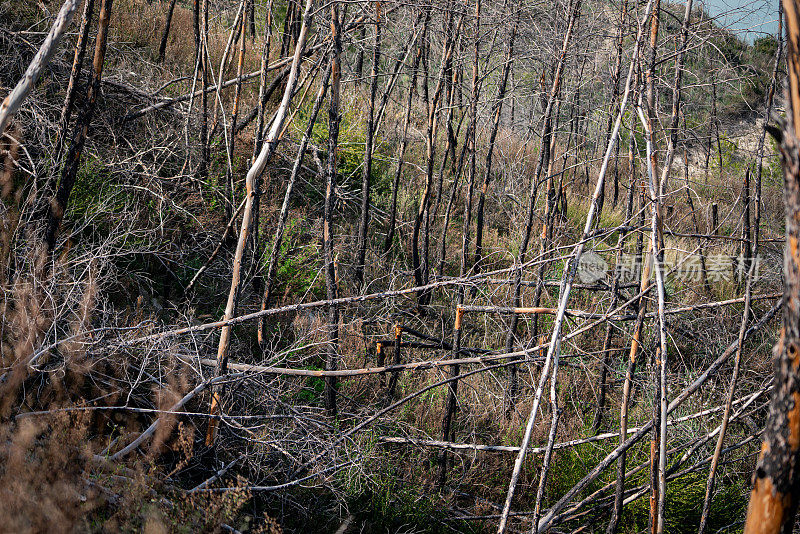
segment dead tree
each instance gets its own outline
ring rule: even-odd
[[[303,24],[293,59],[291,69],[285,90],[274,120],[260,152],[247,174],[245,179],[246,201],[234,257],[230,288],[224,314],[226,320],[234,316],[238,301],[241,282],[241,273],[242,261],[250,230],[255,192],[255,182],[259,177],[276,150],[298,78],[304,48],[311,21],[311,11],[313,0],[306,0],[306,7],[303,16]],[[227,373],[228,351],[232,327],[228,325],[222,329],[218,346],[216,375],[220,376]],[[218,414],[220,410],[221,392],[219,387],[215,387],[212,394],[211,415],[206,435],[206,444],[210,446],[214,444],[218,422]]]
[[[512,307],[519,307],[521,300],[521,283],[523,274],[521,266],[525,261],[533,229],[539,178],[548,161],[552,131],[552,116],[561,85],[562,77],[564,70],[576,20],[580,11],[580,0],[570,2],[570,14],[558,59],[554,68],[553,79],[548,93],[541,132],[541,138],[540,151],[535,170],[531,180],[528,201],[527,213],[523,238],[516,261],[520,267],[514,272],[514,294],[512,300]],[[506,394],[506,411],[507,417],[511,415],[517,394],[517,383],[516,366],[512,365],[508,370],[508,384]],[[514,346],[518,321],[518,314],[512,314],[505,341],[506,352],[510,352]]]
[[[0,135],[5,131],[9,121],[18,110],[29,93],[33,88],[42,72],[49,63],[66,31],[80,0],[66,0],[56,18],[44,41],[26,70],[24,76],[2,102],[0,106]]]
[[[56,153],[54,159],[57,163],[60,159],[68,126],[72,112],[77,91],[77,82],[80,77],[91,26],[94,8],[94,0],[85,0],[84,8],[74,54],[73,63],[57,130]]]
[[[666,497],[666,414],[667,409],[666,390],[666,360],[668,355],[664,316],[664,303],[665,297],[663,264],[664,250],[661,214],[663,179],[659,181],[657,152],[655,144],[655,126],[658,120],[655,99],[656,60],[660,22],[660,0],[655,0],[654,14],[650,20],[650,34],[647,65],[645,73],[645,94],[640,96],[640,100],[645,104],[645,111],[639,104],[637,111],[645,133],[646,151],[647,187],[651,209],[651,234],[650,239],[658,302],[658,341],[653,372],[655,391],[655,397],[653,405],[653,419],[659,422],[653,425],[650,451],[650,531],[654,534],[661,534],[663,530],[665,501]],[[678,117],[674,107],[674,114],[673,118]]]
[[[426,165],[425,182],[414,222],[411,245],[412,253],[412,262],[415,284],[420,287],[428,282],[428,228],[429,208],[435,161],[435,145],[438,123],[438,104],[442,93],[448,68],[451,61],[457,37],[461,30],[464,17],[458,16],[458,22],[453,31],[453,20],[455,16],[451,9],[446,12],[445,31],[445,39],[437,82],[432,95],[428,95],[427,82],[423,86],[427,108],[426,141]],[[418,306],[422,311],[430,298],[430,292],[422,291],[418,296]],[[420,234],[424,226],[425,230],[423,237],[422,250],[420,250]],[[425,55],[423,54],[423,66],[427,68]]]
[[[208,0],[195,0],[195,10],[202,10],[202,15],[196,13],[195,18],[201,20],[199,34],[196,38],[198,45],[197,55],[198,53],[200,72],[203,89],[201,96],[200,157],[200,161],[197,174],[200,178],[204,178],[207,174],[210,155],[209,147],[208,124],[208,95],[207,91],[209,84],[208,29]]]
[[[487,145],[487,151],[485,159],[485,170],[484,179],[478,197],[476,208],[475,263],[475,269],[479,269],[483,254],[484,209],[486,196],[492,176],[492,162],[495,143],[502,113],[503,104],[505,100],[508,81],[513,61],[514,43],[517,33],[522,9],[516,6],[516,13],[513,17],[513,21],[505,55],[503,71],[501,75],[496,97],[491,110],[492,124]]]
[[[341,26],[338,1],[334,1],[331,6],[331,35],[333,43],[331,54],[331,81],[328,116],[329,122],[328,155],[327,154],[325,199],[323,221],[323,251],[326,291],[328,300],[336,299],[338,295],[334,259],[332,225],[337,177],[338,140],[340,120],[341,48]],[[325,369],[330,371],[337,369],[339,330],[339,319],[338,306],[332,303],[328,308],[327,339]],[[331,417],[337,414],[337,377],[325,377],[324,403],[326,411]]]
[[[365,151],[362,175],[361,210],[358,233],[356,260],[354,278],[358,288],[364,283],[364,267],[366,256],[368,229],[373,147],[373,140],[376,127],[375,120],[375,104],[377,93],[379,64],[380,59],[381,19],[381,1],[376,1],[374,6],[375,12],[375,23],[370,91],[365,138]]]
[[[272,305],[273,293],[281,245],[289,213],[289,207],[293,194],[295,185],[302,166],[303,159],[318,115],[327,91],[331,72],[330,65],[326,69],[311,112],[287,185],[270,252],[267,271],[264,286],[264,295],[261,305],[261,310],[266,310]],[[266,321],[262,318],[259,322],[258,340],[262,351],[266,350]]]
[[[262,49],[259,76],[259,87],[256,122],[256,126],[253,138],[254,144],[252,160],[255,160],[263,142],[264,124],[264,116],[267,99],[266,90],[266,80],[272,36],[272,0],[269,0],[267,7],[267,12],[265,22],[265,31],[264,44]]]
[[[272,34],[272,0],[269,0],[266,7],[264,44],[262,48],[260,66],[258,100],[255,108],[256,120],[256,126],[253,138],[253,149],[251,163],[255,160],[263,142],[264,126],[264,116],[266,103],[280,82],[278,80],[283,78],[282,74],[277,76],[268,89],[266,89],[266,82]],[[261,242],[259,238],[261,211],[261,196],[266,187],[262,188],[262,180],[256,180],[255,187],[256,191],[253,210],[253,262],[254,266],[261,260]],[[251,2],[251,15],[254,11],[254,2]],[[234,136],[237,129],[234,125]],[[260,280],[256,275],[255,280]],[[265,174],[265,184],[267,179]],[[287,76],[288,72],[284,71]]]
[[[602,360],[599,377],[599,389],[597,409],[592,427],[596,433],[601,429],[605,409],[607,389],[607,376],[614,354],[621,352],[612,348],[613,336],[616,326],[610,320],[606,326],[602,350]],[[626,222],[632,218],[636,187],[635,165],[631,164],[629,170],[630,176],[625,215]],[[609,291],[611,298],[610,309],[617,308],[620,280],[619,269],[615,269],[613,274],[612,283]],[[625,241],[628,233],[623,230],[618,237],[615,255],[615,265],[621,264]],[[632,134],[629,145],[629,161],[633,162],[633,147],[635,140]]]
[[[174,9],[176,4],[176,0],[171,0],[167,11],[164,29],[160,43],[157,58],[159,62],[163,61],[165,57],[165,53],[168,41]]]
[[[779,143],[784,177],[784,189],[786,246],[784,252],[784,301],[782,327],[779,341],[773,349],[774,361],[773,391],[760,454],[753,477],[753,484],[744,532],[748,534],[792,533],[800,494],[800,378],[800,254],[800,163],[800,20],[800,3],[796,0],[783,0],[787,37],[788,88],[786,122],[781,130],[775,129],[773,133]]]
[[[408,144],[408,132],[411,116],[415,84],[414,80],[412,79],[408,90],[402,124],[397,166],[395,171],[392,188],[388,227],[383,246],[383,250],[384,254],[388,253],[391,248],[394,238],[396,227],[397,205],[397,195],[403,168],[403,161]],[[412,68],[412,73],[416,73],[421,61],[423,53],[423,45],[427,31],[427,27],[430,20],[430,10],[425,10],[425,17],[421,34],[420,44],[417,46],[417,50]]]
[[[475,127],[477,123],[477,106],[479,87],[480,20],[481,14],[481,0],[475,0],[474,53],[472,91],[470,106],[470,114],[471,126],[469,130],[468,141],[471,152],[471,158],[469,180],[465,194],[464,209],[461,259],[459,277],[463,277],[466,273],[469,254],[469,250],[472,202],[475,172],[476,144]],[[457,406],[457,394],[458,380],[449,383],[442,423],[442,440],[450,440],[452,422]],[[459,285],[457,291],[455,324],[453,330],[453,359],[458,358],[461,345],[461,316],[460,307],[463,303],[465,292],[463,285]],[[448,454],[444,449],[439,457],[439,486],[443,487],[446,482]],[[453,364],[450,368],[450,376],[455,377],[460,374],[460,366]]]
[[[103,0],[101,5],[93,61],[93,68],[87,91],[86,99],[73,128],[70,145],[62,171],[61,176],[55,196],[51,203],[45,234],[45,242],[48,252],[52,252],[55,248],[56,241],[67,206],[71,192],[75,184],[82,154],[96,105],[97,98],[100,88],[105,56],[109,25],[113,0]]]

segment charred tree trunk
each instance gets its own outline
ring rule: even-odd
[[[341,70],[340,62],[341,46],[341,33],[338,2],[334,1],[331,7],[331,36],[333,43],[331,55],[331,76],[330,99],[328,114],[329,122],[329,132],[326,174],[326,183],[323,225],[323,249],[326,290],[328,300],[336,299],[338,294],[336,280],[332,234],[332,220],[334,208],[337,173],[338,142],[340,115],[339,111]],[[338,325],[339,317],[337,305],[331,303],[328,307],[328,334],[325,370],[333,370],[337,369],[339,329]],[[337,412],[337,377],[326,377],[325,381],[324,402],[328,415],[335,416]]]
[[[45,242],[48,252],[52,253],[55,248],[57,236],[66,210],[71,192],[75,184],[82,154],[96,105],[97,97],[100,91],[107,41],[109,25],[113,0],[102,0],[100,11],[93,61],[93,68],[84,105],[78,116],[73,129],[71,141],[55,196],[51,204],[45,235]]]
[[[208,133],[208,92],[209,80],[208,35],[208,0],[196,0],[195,5],[197,9],[202,9],[201,38],[199,46],[200,68],[202,81],[203,91],[201,95],[201,124],[200,128],[201,156],[198,174],[200,178],[206,177],[208,170],[208,164],[210,156]],[[230,213],[226,212],[229,219]]]
[[[158,54],[158,62],[163,62],[168,41],[174,9],[176,4],[176,0],[171,0],[167,13],[166,17],[164,30],[162,36],[159,47]]]
[[[430,198],[432,189],[435,160],[435,145],[438,122],[438,105],[445,82],[445,74],[452,57],[457,36],[460,32],[464,16],[459,17],[458,24],[453,32],[453,21],[454,13],[449,9],[445,23],[446,33],[445,45],[443,49],[438,80],[430,99],[426,98],[427,104],[426,149],[426,166],[425,181],[413,227],[411,244],[412,252],[412,262],[415,284],[419,286],[425,285],[428,280],[429,269],[428,260],[428,222]],[[423,312],[430,298],[430,291],[421,291],[417,297],[419,310]],[[422,249],[420,247],[420,235],[424,227],[424,231]],[[428,92],[426,82],[423,89],[426,96]],[[425,57],[423,53],[423,62]]]
[[[474,53],[472,91],[470,107],[471,125],[468,137],[471,153],[471,159],[468,186],[465,194],[461,259],[459,277],[463,277],[466,273],[469,254],[469,250],[472,202],[476,162],[475,146],[476,142],[475,127],[477,123],[477,105],[479,86],[480,20],[481,14],[481,0],[475,0],[475,6]],[[442,439],[446,441],[450,439],[452,422],[457,406],[457,395],[458,379],[449,384],[442,426]],[[465,292],[463,284],[458,286],[456,304],[456,317],[453,332],[453,359],[458,358],[461,344],[461,321],[462,315],[459,308],[463,303]],[[448,455],[444,449],[439,457],[439,487],[446,485]],[[456,364],[449,367],[451,377],[457,377],[460,373],[460,366]]]
[[[391,196],[389,219],[388,227],[384,242],[383,249],[384,254],[388,253],[392,246],[396,230],[397,200],[400,179],[402,175],[403,161],[408,143],[408,131],[410,122],[415,86],[415,82],[413,78],[421,62],[423,51],[423,44],[427,31],[427,26],[430,19],[430,11],[426,10],[425,18],[422,31],[422,37],[415,56],[412,69],[412,79],[409,86],[404,115],[399,149],[397,167],[395,171]]]
[[[800,155],[800,40],[800,3],[796,0],[782,0],[787,31],[788,94],[786,121],[782,132],[774,132],[778,137],[783,168],[786,236],[786,246],[784,252],[784,299],[782,327],[779,341],[774,348],[774,376],[772,397],[760,455],[756,466],[744,532],[748,534],[792,533],[800,495],[800,383],[800,269]]]
[[[379,65],[380,58],[381,20],[381,2],[377,1],[375,5],[375,32],[374,36],[372,66],[370,86],[370,96],[365,137],[365,153],[362,174],[362,192],[361,213],[358,234],[356,262],[354,274],[355,282],[359,288],[363,285],[368,233],[373,144],[373,137],[376,129],[375,120],[375,104],[377,93]]]
[[[56,154],[54,159],[57,164],[60,159],[65,140],[67,130],[74,104],[75,97],[77,92],[77,83],[81,75],[82,67],[89,35],[94,9],[94,0],[86,0],[84,6],[83,14],[76,44],[72,67],[65,98],[60,117],[58,129],[58,135],[56,145]]]
[[[522,10],[517,6],[508,42],[503,70],[498,88],[497,95],[492,107],[492,124],[487,145],[487,152],[485,162],[486,168],[484,178],[478,198],[476,208],[475,258],[474,263],[476,272],[479,271],[483,253],[484,209],[486,196],[492,176],[492,161],[496,137],[498,132],[507,85],[513,59],[513,49]]]

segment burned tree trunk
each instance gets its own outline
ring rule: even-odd
[[[380,57],[381,19],[381,2],[375,2],[375,28],[370,89],[370,98],[367,119],[364,162],[362,172],[362,196],[360,221],[358,230],[357,253],[354,277],[356,284],[360,287],[364,281],[364,267],[366,256],[368,228],[372,163],[373,141],[375,130],[375,103],[377,94],[378,76]]]
[[[782,132],[775,131],[779,143],[783,168],[786,236],[786,246],[784,252],[784,293],[783,320],[780,338],[774,349],[774,377],[772,397],[760,455],[756,466],[744,532],[748,534],[763,533],[792,533],[800,495],[800,371],[800,255],[800,144],[797,139],[800,135],[800,2],[796,0],[783,0],[787,33],[788,95],[786,122]]]
[[[426,165],[425,182],[413,227],[411,245],[412,251],[412,264],[415,282],[418,287],[427,284],[429,271],[428,256],[428,225],[429,209],[434,169],[435,145],[438,123],[438,105],[445,82],[445,74],[449,68],[456,42],[462,26],[464,17],[460,17],[454,31],[453,22],[454,14],[448,10],[447,19],[445,23],[446,41],[443,49],[438,80],[432,95],[425,99],[427,104],[426,151]],[[430,291],[421,291],[418,295],[418,307],[422,312],[430,297]],[[420,234],[424,224],[425,229],[422,246],[420,251]],[[427,97],[427,80],[423,88]],[[425,58],[423,53],[423,63]]]
[[[45,243],[48,251],[52,252],[55,248],[56,240],[71,192],[75,184],[82,154],[91,121],[95,110],[97,97],[100,89],[105,56],[109,25],[113,0],[103,0],[99,17],[93,62],[93,69],[87,92],[86,100],[74,126],[70,147],[68,151],[55,197],[51,203],[45,236]]]
[[[521,14],[521,10],[517,7],[508,43],[503,72],[501,76],[496,98],[492,108],[492,125],[487,146],[487,151],[485,163],[486,168],[483,183],[478,198],[476,209],[475,268],[479,270],[483,249],[484,211],[485,200],[492,174],[492,161],[495,142],[499,127],[503,103],[505,98],[508,80],[513,60],[513,48]]]
[[[475,6],[474,53],[472,91],[470,107],[471,125],[468,134],[468,141],[471,152],[469,182],[465,193],[461,258],[459,276],[463,277],[466,273],[469,252],[471,216],[476,157],[475,150],[476,139],[475,132],[475,126],[477,122],[477,105],[479,86],[479,63],[481,0],[475,0]],[[442,440],[449,440],[452,432],[452,422],[457,406],[457,394],[458,380],[454,380],[448,388],[442,425]],[[459,308],[463,304],[465,292],[464,285],[458,287],[456,302],[456,315],[453,333],[453,359],[458,358],[461,344],[461,323],[462,313]],[[445,449],[439,457],[439,485],[444,486],[446,482],[448,456]],[[460,365],[451,365],[450,370],[451,377],[457,377],[460,373]]]
[[[75,48],[74,58],[65,98],[60,117],[58,128],[58,136],[56,146],[56,152],[55,161],[58,162],[63,148],[67,129],[72,111],[77,90],[77,82],[80,77],[91,25],[94,8],[94,0],[86,0],[84,7],[78,39]]]
[[[158,55],[158,61],[161,62],[164,60],[169,35],[170,31],[171,23],[176,3],[176,0],[171,0],[166,16],[165,25],[161,41],[159,46]]]
[[[336,299],[338,294],[335,273],[332,234],[332,219],[334,207],[336,181],[340,111],[339,112],[341,69],[340,61],[341,47],[341,33],[338,2],[333,2],[331,9],[331,34],[333,45],[331,56],[331,83],[328,115],[329,121],[329,131],[323,223],[323,250],[326,291],[328,300]],[[335,370],[337,366],[337,354],[339,334],[338,324],[339,320],[337,304],[328,304],[328,334],[325,366],[325,370]],[[337,412],[337,377],[325,377],[324,405],[328,414],[334,416]]]
[[[391,248],[394,239],[396,228],[397,204],[397,199],[400,180],[402,174],[403,162],[408,144],[408,133],[411,115],[415,85],[415,81],[412,79],[409,86],[406,102],[400,141],[400,146],[398,152],[398,162],[394,177],[391,196],[389,220],[388,227],[383,246],[383,250],[384,254],[388,253]],[[412,70],[413,76],[420,64],[423,53],[423,44],[427,31],[427,27],[430,17],[430,11],[426,9],[425,19],[423,24],[422,35],[414,60]]]

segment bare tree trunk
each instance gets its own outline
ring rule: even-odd
[[[623,0],[620,5],[620,18],[617,30],[616,43],[616,56],[614,70],[611,81],[611,109],[607,117],[606,132],[606,144],[613,125],[613,119],[616,114],[616,107],[618,103],[619,95],[619,85],[623,56],[623,48],[625,33],[625,27],[628,14],[628,0]],[[612,203],[615,207],[618,199],[619,181],[619,175],[617,161],[619,146],[617,144],[617,151],[615,154],[615,165],[613,187],[613,196]]]
[[[65,99],[58,124],[56,148],[55,162],[59,162],[63,148],[75,98],[77,91],[77,82],[80,77],[92,20],[94,8],[94,0],[85,0],[84,8],[80,28],[78,34],[70,77],[67,88]]]
[[[220,62],[218,76],[215,86],[216,92],[211,131],[207,132],[207,112],[204,110],[203,126],[206,130],[202,148],[207,151],[205,160],[207,164],[210,157],[210,150],[209,146],[220,124],[218,119],[220,110],[223,105],[221,94],[221,87],[229,56],[237,40],[244,32],[244,23],[246,0],[240,0],[234,21],[224,50]],[[233,182],[232,163],[232,155],[229,149],[226,153],[227,161],[223,190],[225,215],[227,219],[231,218],[235,201],[235,190]],[[207,67],[210,63],[208,44],[208,0],[204,0],[204,25],[203,38]],[[223,115],[223,134],[226,148],[230,148],[230,143],[227,134],[227,123],[224,119],[224,109],[222,109]],[[237,78],[237,86],[242,82]]]
[[[366,38],[366,25],[360,27],[359,33],[358,44],[358,51],[356,60],[354,68],[355,74],[356,83],[359,84],[361,83],[361,79],[363,75],[364,51],[363,43]]]
[[[453,25],[454,12],[448,10],[445,23],[446,38],[442,56],[437,84],[430,99],[427,100],[426,158],[425,184],[421,195],[412,233],[412,265],[416,286],[422,286],[427,283],[429,271],[428,260],[428,249],[427,245],[428,237],[427,229],[429,212],[429,207],[433,178],[437,127],[438,103],[444,86],[447,67],[451,62],[457,36],[460,32],[464,17],[460,16],[454,32]],[[418,308],[423,311],[430,297],[430,292],[422,291],[418,296]],[[419,239],[424,223],[426,231],[423,240],[423,245],[421,253]],[[427,95],[427,82],[423,88]]]
[[[775,91],[779,82],[779,73],[783,48],[783,16],[782,3],[778,1],[778,18],[779,24],[777,34],[777,41],[778,43],[771,81],[765,97],[765,103],[764,126],[760,134],[757,150],[756,169],[754,189],[754,203],[753,226],[754,242],[758,242],[760,235],[760,226],[762,203],[761,204],[762,190],[762,176],[764,155],[765,139],[769,122],[769,118],[773,108]]]
[[[254,0],[249,0],[248,5],[247,14],[249,30],[250,30],[251,39],[254,40],[256,35],[255,10],[255,4]]]
[[[469,229],[471,225],[471,216],[476,157],[475,134],[475,127],[477,123],[477,113],[480,37],[481,0],[475,0],[474,58],[471,102],[470,106],[471,124],[468,140],[471,152],[471,160],[468,186],[465,194],[461,261],[459,273],[459,277],[463,277],[466,272],[469,254]],[[450,439],[452,422],[457,406],[457,394],[458,380],[449,383],[444,414],[442,422],[442,439],[446,441]],[[461,314],[458,310],[463,303],[465,291],[463,285],[459,285],[456,300],[456,318],[453,333],[453,359],[458,358],[461,344]],[[446,449],[441,452],[439,460],[439,487],[446,485],[448,456]],[[457,377],[460,373],[460,365],[451,365],[450,370],[451,377]]]
[[[668,355],[666,340],[664,314],[664,303],[665,297],[663,263],[664,253],[662,225],[661,220],[662,188],[665,179],[659,180],[657,154],[655,143],[655,126],[658,121],[655,98],[655,73],[660,17],[660,0],[655,0],[654,14],[650,21],[650,33],[648,65],[645,74],[645,112],[640,105],[637,109],[645,134],[647,157],[647,179],[651,209],[651,248],[656,281],[658,302],[658,323],[659,343],[654,364],[654,381],[656,392],[654,403],[654,419],[660,423],[654,425],[651,440],[651,487],[650,510],[650,529],[653,534],[661,534],[663,530],[665,501],[666,497],[666,418],[667,414],[666,385],[666,362]],[[677,120],[677,102],[673,102],[673,121]],[[680,81],[677,75],[676,84]]]
[[[413,77],[412,78],[409,87],[404,116],[396,171],[395,171],[392,189],[388,227],[384,242],[383,249],[384,254],[388,253],[391,248],[394,238],[396,225],[397,207],[397,198],[400,179],[402,174],[403,162],[408,143],[408,130],[410,122],[415,84]],[[427,26],[430,19],[430,10],[425,10],[425,17],[422,32],[422,37],[418,46],[412,69],[413,76],[420,64],[423,53],[423,44],[427,30]]]
[[[254,162],[263,142],[264,119],[267,95],[265,94],[266,86],[266,79],[272,35],[271,27],[272,25],[272,11],[273,1],[269,0],[267,10],[265,25],[265,37],[261,57],[259,81],[259,91],[256,128],[254,134],[254,148],[252,158]]]
[[[455,131],[453,127],[454,105],[455,92],[454,90],[456,73],[451,64],[446,76],[445,94],[446,92],[445,105],[446,110],[445,119],[445,146],[442,161],[440,165],[437,180],[437,184],[433,203],[434,205],[432,217],[435,222],[440,207],[444,184],[444,175],[449,159],[452,168],[454,169],[455,149],[457,142]]]
[[[800,211],[800,158],[798,154],[800,131],[800,3],[796,0],[783,0],[787,37],[788,89],[786,123],[781,131],[775,131],[779,141],[784,179],[786,246],[784,252],[784,299],[782,327],[779,341],[774,348],[774,376],[772,396],[760,454],[753,477],[753,486],[744,530],[745,534],[777,533],[788,534],[792,533],[800,494],[800,422],[800,372],[800,271],[800,222],[797,215]]]
[[[608,370],[615,354],[619,351],[612,348],[613,336],[615,325],[609,320],[606,327],[602,351],[603,357],[601,365],[599,383],[599,394],[597,410],[593,424],[594,431],[598,433],[601,428],[604,415],[606,400]],[[625,217],[625,221],[629,221],[632,217],[636,186],[635,169],[631,164],[629,186]],[[610,290],[611,302],[608,309],[616,309],[618,302],[620,275],[620,270],[615,268]],[[621,265],[625,239],[628,233],[623,230],[619,235],[616,247],[615,258],[615,265]],[[628,157],[632,164],[633,158],[632,148],[635,142],[631,134],[631,151]]]
[[[224,314],[224,321],[233,317],[238,301],[241,278],[241,265],[249,234],[255,193],[255,183],[276,150],[298,78],[300,65],[311,20],[311,12],[313,0],[306,0],[306,7],[303,16],[303,23],[283,97],[270,130],[259,154],[247,174],[245,182],[246,194],[246,201],[235,253],[231,278],[231,283]],[[227,373],[228,353],[231,331],[231,325],[226,325],[221,332],[218,348],[216,375],[220,376]],[[218,422],[218,415],[220,411],[220,387],[213,389],[209,423],[206,435],[206,443],[209,447],[214,444]]]
[[[628,409],[637,362],[639,344],[644,317],[646,310],[645,302],[641,296],[635,304],[638,309],[637,318],[634,326],[627,366],[622,391],[622,397],[620,403],[620,426],[619,435],[621,444],[627,439],[628,417]],[[614,506],[606,531],[609,534],[614,534],[617,530],[618,523],[622,515],[626,467],[626,454],[623,450],[617,461],[617,477],[615,489]],[[632,120],[629,150],[628,155],[631,178],[631,189],[638,189],[638,184],[636,177],[636,154],[638,150],[636,146],[636,116]],[[640,281],[640,290],[645,291],[650,274],[650,261],[643,265]],[[643,236],[640,232],[637,243],[637,252],[635,258],[635,265],[642,266],[643,252]],[[644,202],[641,194],[639,227],[644,225]]]
[[[331,34],[333,45],[331,56],[331,74],[332,78],[330,92],[328,153],[327,157],[326,186],[323,226],[323,248],[325,279],[328,300],[337,298],[337,290],[332,235],[332,219],[334,210],[337,164],[340,115],[339,111],[341,70],[340,62],[341,46],[339,7],[338,2],[334,1],[331,6]],[[328,305],[328,334],[325,370],[335,370],[337,366],[337,356],[339,332],[338,324],[339,320],[337,305]],[[326,377],[325,381],[324,402],[327,413],[333,417],[337,412],[337,384],[336,377]]]
[[[233,106],[231,116],[231,124],[230,137],[227,143],[227,155],[229,164],[226,167],[226,183],[233,185],[233,162],[235,153],[236,139],[236,133],[235,128],[239,113],[239,108],[242,84],[241,80],[246,52],[246,37],[244,29],[244,19],[242,19],[239,35],[240,42],[237,66],[237,81],[235,88]],[[251,215],[254,220],[250,225],[253,225],[258,216],[258,209],[251,209]],[[254,246],[257,239],[257,234],[252,232]],[[233,212],[233,206],[230,206],[231,216]],[[223,130],[223,135],[228,136]],[[255,245],[252,250],[256,250]],[[257,229],[257,225],[253,228]]]
[[[167,13],[166,17],[164,30],[162,36],[159,47],[158,54],[157,62],[163,62],[168,41],[170,31],[171,23],[176,3],[176,0],[171,0]]]
[[[289,206],[293,193],[295,184],[301,168],[304,155],[311,137],[313,129],[327,91],[332,67],[329,63],[317,94],[305,132],[300,144],[291,174],[288,181],[270,253],[265,283],[264,294],[261,306],[262,311],[270,308],[272,304],[274,286],[281,246],[283,242],[283,237],[289,212]],[[262,352],[266,350],[266,321],[263,317],[259,322],[259,328],[258,339]]]
[[[271,28],[272,22],[272,11],[273,1],[269,0],[266,8],[264,45],[261,54],[258,99],[255,110],[256,116],[256,129],[253,136],[253,151],[250,163],[254,162],[263,142],[264,116],[266,103],[282,77],[282,73],[277,75],[269,89],[265,92],[268,65],[272,34]],[[255,193],[253,211],[253,255],[254,271],[258,273],[255,267],[261,258],[261,240],[259,239],[261,212],[261,197],[266,187],[262,188],[262,181],[257,179],[255,185]],[[258,337],[260,346],[263,351],[262,334],[262,327],[260,323]],[[253,283],[256,288],[260,287],[260,279],[257,274]],[[251,16],[255,14],[254,0],[251,0]],[[237,129],[234,124],[234,135]],[[267,180],[265,176],[265,185]]]
[[[198,174],[199,178],[204,178],[208,172],[208,164],[210,155],[208,143],[208,95],[207,91],[209,83],[209,77],[208,68],[209,64],[208,51],[208,0],[195,0],[195,9],[202,9],[202,15],[195,15],[201,17],[200,43],[198,51],[200,62],[200,68],[203,90],[201,97],[201,126],[200,130],[201,156]],[[230,214],[226,209],[226,216],[230,218]]]
[[[18,110],[33,87],[44,69],[49,63],[66,31],[80,0],[66,0],[58,14],[47,36],[28,67],[23,77],[14,88],[0,104],[0,136],[5,131],[9,121]]]
[[[398,323],[395,327],[395,331],[394,332],[395,336],[393,350],[393,365],[400,365],[401,361],[401,348],[403,328],[401,324]],[[394,397],[395,391],[399,376],[399,371],[394,371],[391,376],[388,383],[388,395],[390,399]]]
[[[547,481],[554,446],[557,433],[561,410],[558,405],[557,388],[557,374],[558,358],[554,362],[554,369],[551,379],[550,392],[551,422],[546,449],[542,462],[539,481],[534,506],[534,512],[532,520],[532,532],[537,533],[541,510],[541,506]]]
[[[476,209],[475,259],[474,263],[476,272],[479,271],[483,253],[484,210],[485,200],[489,184],[492,178],[492,161],[496,137],[498,132],[507,85],[513,60],[513,49],[522,9],[516,6],[516,14],[513,21],[507,47],[503,71],[501,75],[496,98],[492,107],[492,125],[487,145],[487,152],[485,162],[486,169],[482,186],[479,193]]]
[[[469,143],[464,143],[458,161],[454,174],[449,197],[444,216],[444,220],[441,231],[438,272],[443,274],[446,255],[447,235],[452,211],[455,204],[459,188],[466,155],[469,148]],[[470,122],[467,128],[465,138],[470,139],[472,126]]]
[[[548,95],[541,132],[541,139],[540,152],[536,168],[531,179],[525,230],[516,262],[521,266],[514,272],[514,294],[511,307],[519,307],[521,300],[521,284],[523,273],[522,266],[525,262],[533,227],[538,184],[543,168],[547,166],[550,148],[550,141],[552,133],[552,114],[560,89],[562,77],[566,62],[566,54],[571,42],[574,26],[580,10],[580,0],[570,2],[570,15],[559,57],[554,70],[552,83]],[[513,411],[517,395],[517,370],[515,365],[511,365],[508,370],[509,374],[506,395],[506,414],[509,418]],[[511,352],[515,342],[518,319],[517,314],[512,314],[509,328],[506,334],[505,346],[507,352]]]
[[[296,20],[300,13],[299,14],[300,7],[299,0],[287,0],[287,9],[283,27],[281,47],[281,57],[289,55],[296,38],[295,31]]]
[[[375,104],[377,93],[379,65],[380,58],[381,20],[381,1],[376,1],[374,6],[375,12],[375,29],[373,47],[372,69],[370,87],[370,96],[365,137],[365,152],[362,176],[362,191],[361,214],[358,232],[357,251],[354,278],[358,288],[362,287],[364,280],[364,267],[366,255],[368,231],[373,145],[373,137],[376,129],[375,118]]]
[[[82,154],[91,121],[95,110],[97,97],[100,91],[107,41],[109,25],[113,0],[102,0],[98,24],[93,61],[93,69],[87,91],[86,101],[76,120],[73,130],[70,144],[55,197],[51,203],[45,236],[45,242],[48,252],[52,253],[55,248],[56,240],[68,203],[71,192],[75,184]]]

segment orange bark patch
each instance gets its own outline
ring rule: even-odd
[[[792,396],[794,403],[794,407],[788,412],[789,433],[788,442],[792,451],[796,451],[800,445],[800,393],[793,391]]]
[[[786,515],[788,511],[790,500],[790,496],[776,492],[771,480],[767,478],[756,479],[751,496],[748,510],[744,534],[777,534],[781,531],[781,527],[787,518]]]

